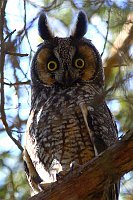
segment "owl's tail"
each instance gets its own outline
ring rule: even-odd
[[[34,167],[29,155],[26,149],[25,148],[23,152],[24,168],[25,172],[29,183],[35,194],[39,192],[40,190],[39,186],[38,188],[39,183],[43,182],[42,181],[42,180],[38,174],[35,168]]]
[[[108,193],[106,197],[105,196],[105,200],[118,200],[119,198],[120,184],[120,182],[117,183],[109,187]]]

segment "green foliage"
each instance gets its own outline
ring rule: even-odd
[[[2,172],[3,179],[1,180],[0,187],[0,199],[7,200],[23,200],[28,198],[29,196],[30,198],[30,189],[27,183],[26,177],[23,170],[23,164],[22,160],[21,155],[16,156],[12,153],[9,151],[5,151],[0,154],[0,169]]]

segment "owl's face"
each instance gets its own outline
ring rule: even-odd
[[[97,81],[98,84],[103,83],[103,74],[101,60],[100,56],[98,52],[95,47],[91,44],[90,40],[83,38],[83,36],[88,28],[86,28],[87,24],[86,15],[82,12],[79,13],[77,24],[75,31],[73,35],[67,38],[63,38],[53,37],[50,31],[46,19],[46,17],[43,13],[40,17],[39,22],[39,31],[40,35],[44,40],[44,42],[39,49],[36,54],[34,59],[35,67],[35,71],[37,75],[38,81],[48,86],[59,85],[63,88],[69,87],[77,83]]]

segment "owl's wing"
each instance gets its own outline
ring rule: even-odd
[[[94,149],[96,155],[100,154],[102,152],[110,146],[114,144],[118,139],[117,137],[118,133],[117,129],[116,124],[112,115],[108,107],[104,101],[103,103],[90,109],[84,104],[80,105],[81,110],[84,118],[85,123],[89,133]],[[118,200],[120,184],[119,180],[117,183],[110,186],[105,191],[105,199],[108,200]]]
[[[92,106],[90,107],[85,104],[84,103],[80,104],[80,106],[84,119],[86,126],[90,135],[91,141],[94,146],[95,153],[96,155],[100,153],[106,149],[110,146],[114,144],[117,140],[118,131],[117,130],[116,124],[110,111],[105,102],[102,103],[97,106]]]
[[[118,133],[116,124],[114,119],[108,107],[105,102],[95,107],[93,111],[89,111],[88,109],[88,114],[87,118],[88,124],[92,132],[93,132],[94,142],[98,152],[98,154],[105,150],[107,148],[115,143],[118,139]]]
[[[106,149],[108,147],[114,144],[118,139],[118,132],[116,124],[111,112],[105,102],[99,109],[98,107],[98,112],[97,112],[93,115],[92,113],[92,118],[93,118],[91,122],[95,124],[96,124],[96,128],[94,128],[94,142],[97,149],[98,153],[100,153]],[[109,200],[118,200],[119,196],[120,188],[120,181],[117,181],[116,183],[108,187],[107,193],[105,190],[106,199]],[[91,114],[90,115],[91,117]]]

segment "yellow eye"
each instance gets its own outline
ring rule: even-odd
[[[80,58],[79,58],[75,60],[75,67],[79,69],[82,69],[84,66],[84,60]]]
[[[55,61],[49,61],[47,65],[48,70],[51,71],[51,72],[56,70],[57,68],[57,62]]]

